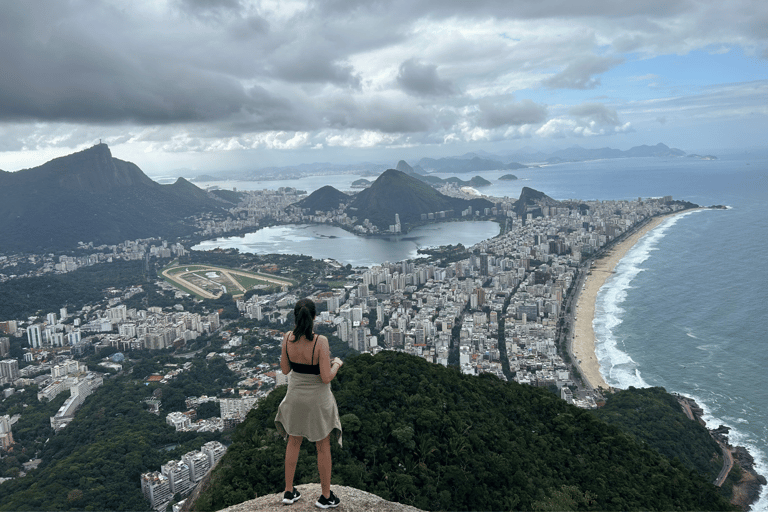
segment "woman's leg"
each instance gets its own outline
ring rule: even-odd
[[[322,495],[326,497],[330,497],[331,468],[332,468],[331,450],[330,441],[330,433],[329,436],[322,440],[317,442],[316,443],[318,462],[318,469],[320,477],[321,489]]]
[[[285,491],[291,492],[293,489],[293,481],[301,444],[303,440],[303,436],[292,436],[290,434],[287,444],[285,458]]]

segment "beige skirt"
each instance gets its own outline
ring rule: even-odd
[[[288,389],[285,397],[279,406],[275,422],[276,428],[285,440],[288,435],[305,437],[311,442],[316,442],[325,439],[329,434],[334,433],[340,446],[342,445],[342,429],[339,417],[338,408],[329,383],[323,383],[319,375],[305,374],[290,371]]]

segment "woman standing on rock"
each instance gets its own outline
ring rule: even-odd
[[[300,493],[293,485],[295,470],[303,437],[316,444],[322,496],[314,504],[320,508],[336,508],[340,502],[330,489],[332,463],[331,458],[330,435],[335,432],[338,442],[342,445],[342,432],[337,405],[329,385],[343,363],[338,357],[331,360],[328,338],[313,333],[313,324],[316,314],[314,301],[305,298],[297,302],[294,308],[295,329],[284,334],[281,358],[281,372],[289,376],[287,393],[279,407],[275,422],[277,430],[288,441],[285,458],[285,487],[283,503],[292,504],[300,498]]]

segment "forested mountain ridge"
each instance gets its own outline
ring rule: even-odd
[[[55,159],[35,168],[0,174],[0,252],[22,251],[42,252],[46,250],[71,249],[80,241],[101,244],[116,244],[128,239],[159,237],[170,238],[191,234],[193,227],[186,218],[190,216],[220,210],[226,203],[181,178],[173,185],[161,185],[149,178],[135,164],[114,158],[106,144],[99,144],[82,151]]]
[[[634,510],[734,510],[709,481],[677,460],[668,459],[618,428],[599,420],[594,413],[571,406],[544,389],[503,382],[488,374],[474,378],[402,353],[383,352],[373,356],[365,354],[348,359],[332,385],[344,430],[344,447],[333,444],[333,484],[350,486],[426,510]],[[287,389],[281,386],[271,393],[236,431],[229,450],[212,474],[210,485],[194,505],[194,510],[213,510],[279,491],[283,486],[283,460],[285,445],[274,429],[275,412]],[[304,442],[296,473],[295,483],[318,482],[314,446]]]

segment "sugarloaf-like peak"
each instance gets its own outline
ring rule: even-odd
[[[397,163],[396,170],[406,173],[409,174],[415,173],[413,167],[409,165],[406,161],[402,160],[401,160]]]

